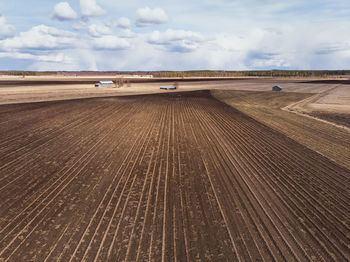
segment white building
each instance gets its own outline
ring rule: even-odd
[[[115,87],[115,83],[112,81],[100,81],[94,85],[96,86],[94,87]]]

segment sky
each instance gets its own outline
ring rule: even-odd
[[[282,69],[297,70],[350,69],[350,0],[244,0],[178,0],[174,1],[106,0],[69,0],[65,1],[45,0],[0,0],[0,70],[22,70],[57,71],[94,70],[107,71],[120,70],[124,71],[181,70],[255,70]]]

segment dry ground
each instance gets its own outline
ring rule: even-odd
[[[282,133],[313,150],[318,152],[325,156],[350,169],[350,131],[330,125],[307,117],[282,110],[286,106],[294,103],[312,98],[314,94],[275,92],[239,91],[222,91],[216,90],[212,92],[215,97],[245,113],[259,121]]]
[[[210,96],[209,92],[107,98],[0,106],[0,242],[0,260],[7,261],[262,261],[350,261],[349,241],[350,225],[350,171]]]
[[[93,84],[79,84],[80,79],[76,84],[68,79],[48,79],[35,79],[32,85],[27,79],[24,85],[19,82],[13,82],[14,86],[8,81],[2,81],[0,77],[0,104],[21,103],[26,102],[49,101],[93,97],[100,97],[155,93],[168,92],[159,90],[160,85],[173,85],[175,82],[136,83],[132,83],[130,86],[126,85],[122,88],[95,88]],[[233,80],[207,81],[194,81],[196,82],[183,81],[179,82],[179,91],[188,91],[208,89],[233,90],[268,91],[275,85],[280,84],[285,87],[284,92],[320,93],[331,89],[337,85],[331,84],[319,84],[301,83],[300,81],[292,80],[256,79],[246,79],[244,80],[237,79]],[[58,80],[67,81],[71,84],[60,85]]]
[[[309,115],[326,121],[331,122],[344,127],[350,127],[350,86],[338,84],[327,90],[287,106],[286,109],[293,112]]]
[[[323,111],[339,113],[349,113],[350,115],[350,86],[348,85],[338,85],[331,90],[322,94],[318,99],[311,104],[309,106],[312,111]]]
[[[350,129],[350,113],[336,113],[320,111],[315,111],[317,112],[312,112],[308,114],[310,115],[319,119],[320,119],[324,120],[328,122],[335,123],[338,125],[346,127]]]
[[[304,101],[300,101],[288,109],[301,113],[311,115],[346,126],[350,125],[348,121],[350,117],[350,86],[343,83],[328,81],[304,82],[297,80],[273,79],[250,79],[210,80],[196,81],[199,79],[189,79],[184,81],[179,82],[179,91],[190,91],[207,89],[214,90],[235,90],[258,91],[270,91],[272,86],[279,84],[284,87],[283,93],[287,92],[310,93],[316,94]],[[174,82],[151,82],[126,84],[121,88],[98,88],[94,87],[93,82],[103,78],[97,76],[93,76],[89,78],[83,77],[70,78],[66,77],[34,77],[25,79],[0,77],[0,104],[12,104],[26,102],[51,101],[93,97],[123,96],[128,95],[164,93],[170,91],[163,91],[158,88],[162,85],[174,85]],[[155,79],[149,79],[149,81],[159,81]]]

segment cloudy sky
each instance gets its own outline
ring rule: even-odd
[[[131,0],[126,1],[110,0],[67,0],[62,2],[53,0],[12,0],[0,5],[0,70],[188,70],[209,69],[216,70],[283,69],[350,69],[350,0],[247,0],[243,1],[233,0],[153,0],[149,1]]]

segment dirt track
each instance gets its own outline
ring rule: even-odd
[[[350,172],[318,154],[211,97],[208,91],[190,93],[110,98],[0,106],[0,247],[0,261],[132,261],[196,261],[260,261],[348,261],[350,257],[349,241],[350,213]]]

